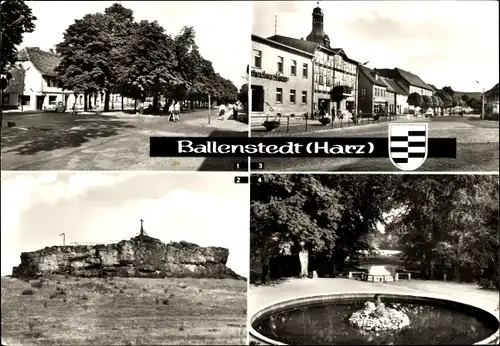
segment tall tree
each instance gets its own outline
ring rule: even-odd
[[[416,108],[417,107],[422,107],[423,101],[422,96],[419,94],[415,92],[413,93],[411,93],[408,97],[408,101],[407,99],[408,104]]]
[[[434,107],[434,101],[431,96],[425,95],[423,96],[422,97],[422,107],[424,111],[425,111],[429,109]]]
[[[112,89],[106,94],[104,110],[109,111],[109,94],[112,92],[120,92],[123,100],[124,93],[130,95],[136,95],[133,88],[120,84],[119,81],[126,70],[131,61],[126,59],[128,52],[128,43],[134,34],[134,18],[133,11],[124,7],[120,4],[116,3],[104,10],[106,21],[105,25],[106,31],[110,38],[111,45],[109,61],[110,67],[110,72],[108,78]],[[123,102],[122,103],[122,111],[123,109]]]
[[[177,63],[173,39],[164,32],[164,28],[156,22],[141,21],[141,22],[134,24],[134,33],[127,46],[129,51],[126,57],[126,71],[121,75],[120,84],[131,85],[142,91],[144,97],[148,92],[154,96],[165,91],[168,86],[177,86],[181,81],[176,71]]]
[[[327,247],[331,247],[335,240],[335,236],[331,229],[335,227],[336,223],[340,217],[339,211],[342,207],[338,203],[338,194],[324,185],[313,176],[309,175],[266,175],[261,177],[261,182],[253,186],[251,200],[251,239],[252,257],[261,262],[263,279],[264,283],[268,275],[270,258],[279,254],[282,246],[290,243],[295,253],[308,254],[310,250],[321,251]],[[301,273],[308,272],[307,263],[301,260]]]
[[[60,87],[66,90],[72,90],[76,93],[85,93],[85,109],[88,109],[87,96],[93,93],[100,92],[104,90],[110,90],[113,86],[110,79],[111,74],[110,63],[110,51],[112,48],[112,42],[105,29],[106,18],[104,14],[100,13],[88,14],[81,19],[77,19],[74,24],[70,25],[63,34],[63,41],[56,46],[56,50],[62,59],[56,69],[58,76],[58,83]]]
[[[24,34],[33,32],[35,28],[35,22],[37,19],[32,13],[31,8],[22,0],[6,0],[1,2],[0,3],[0,33],[1,31],[0,44],[1,48],[0,53],[0,74],[5,74],[8,67],[15,64],[18,60],[17,56],[18,52],[16,46],[21,45],[22,43]]]

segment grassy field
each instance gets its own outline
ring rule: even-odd
[[[27,282],[16,279],[2,277],[1,282],[1,301],[2,315],[1,332],[3,345],[24,344],[85,345],[137,345],[182,344],[186,345],[213,344],[246,344],[246,330],[247,286],[245,281],[208,279],[160,279],[126,278],[101,279],[93,278],[71,278],[60,276],[55,276],[44,280],[33,280]]]

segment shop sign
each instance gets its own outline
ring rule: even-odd
[[[265,79],[282,82],[286,82],[290,79],[287,77],[282,76],[277,73],[273,74],[267,73],[264,71],[258,71],[252,70],[251,72],[251,76],[255,78],[260,78]]]

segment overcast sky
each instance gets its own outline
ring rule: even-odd
[[[1,275],[12,274],[12,267],[19,264],[21,252],[38,250],[47,246],[62,245],[61,232],[66,233],[66,242],[115,242],[136,236],[140,230],[140,219],[143,218],[146,233],[164,242],[185,240],[203,246],[218,246],[228,248],[230,253],[227,265],[239,274],[248,277],[249,239],[249,184],[234,184],[234,173],[211,173],[99,172],[1,172],[2,201],[1,206]]]
[[[324,31],[330,38],[332,48],[343,48],[349,57],[362,63],[369,60],[368,67],[375,68],[391,68],[398,67],[419,75],[424,81],[440,88],[448,85],[459,91],[481,91],[482,86],[487,90],[498,84],[499,68],[499,1],[324,1],[319,3],[324,13]],[[305,37],[310,33],[312,26],[312,11],[316,5],[316,1],[266,2],[254,2],[253,33],[266,38],[275,34],[275,16],[277,16],[277,34],[297,38]]]
[[[121,5],[134,11],[135,20],[157,20],[165,29],[168,34],[177,35],[183,26],[194,26],[197,35],[196,41],[204,58],[212,61],[215,70],[225,78],[230,79],[239,88],[246,82],[244,76],[250,55],[251,11],[252,3],[248,1],[222,1],[218,2],[198,1],[123,1]],[[47,50],[62,41],[64,32],[76,19],[80,19],[86,14],[91,13],[102,12],[117,1],[26,1],[37,18],[35,31],[24,36],[23,46],[36,47]]]

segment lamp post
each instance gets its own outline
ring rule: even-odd
[[[484,87],[482,87],[482,91],[481,104],[481,111],[480,120],[483,120],[484,118],[484,104],[485,102]],[[479,81],[475,81],[475,82],[481,86],[481,83]]]

